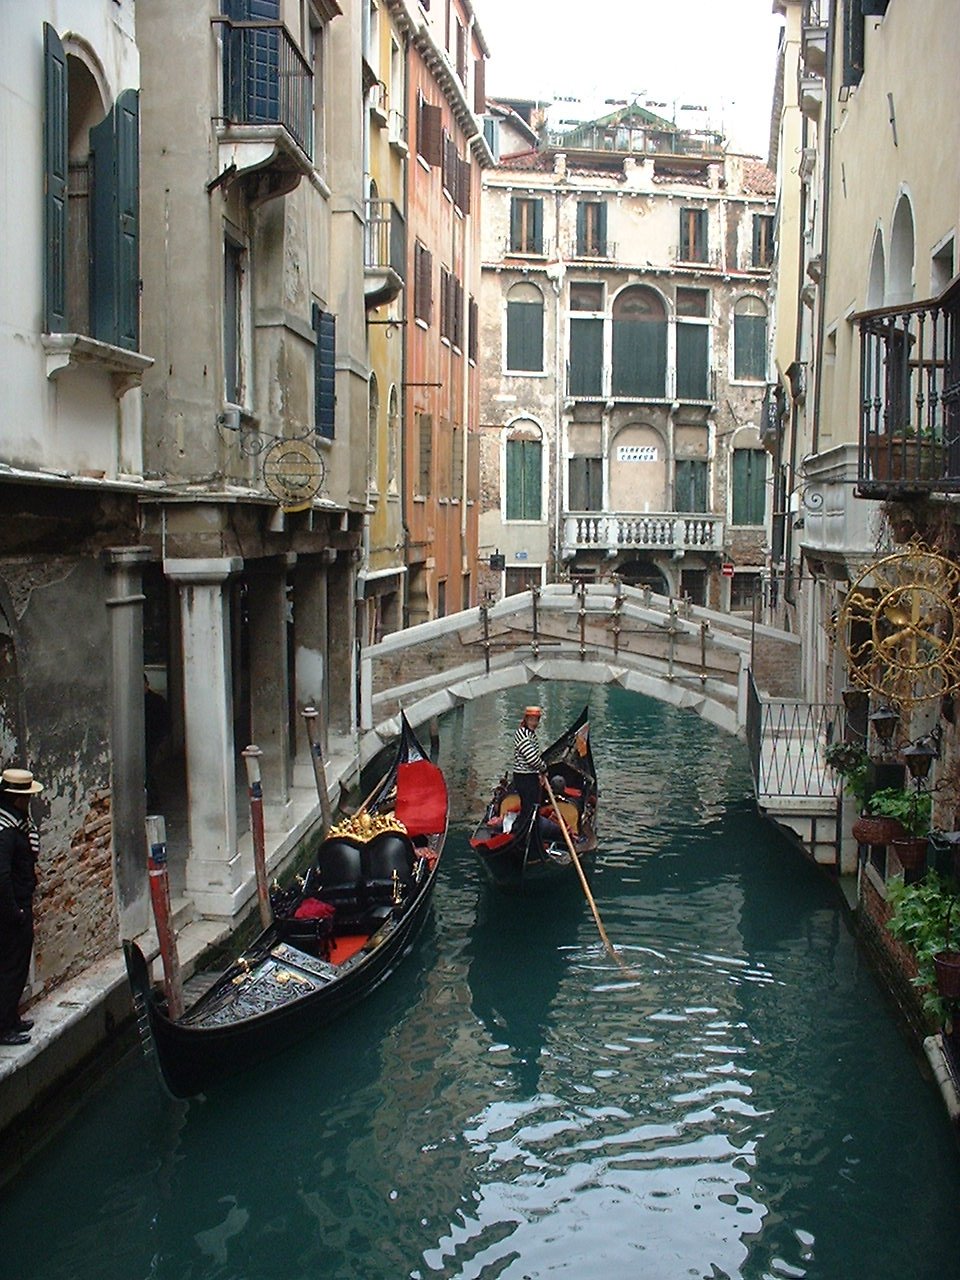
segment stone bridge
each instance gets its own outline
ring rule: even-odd
[[[611,683],[692,711],[727,732],[744,737],[748,718],[748,674],[750,670],[763,697],[795,699],[800,668],[800,638],[741,616],[716,612],[620,583],[551,584],[398,632],[361,651],[361,764],[367,763],[398,731],[396,718],[401,707],[414,726],[489,692],[538,680]]]

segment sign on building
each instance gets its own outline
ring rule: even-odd
[[[620,445],[617,450],[617,460],[623,462],[658,462],[658,447],[654,445]]]

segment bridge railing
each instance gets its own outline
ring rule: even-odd
[[[764,698],[758,691],[752,670],[748,679],[746,735],[757,799],[762,804],[767,800],[834,798],[839,797],[840,779],[824,762],[825,747],[843,736],[843,708],[833,704]]]

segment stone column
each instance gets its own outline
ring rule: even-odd
[[[250,685],[252,740],[263,752],[260,762],[265,810],[269,825],[281,825],[290,801],[289,785],[291,768],[289,675],[288,670],[288,620],[287,573],[296,561],[296,555],[247,566],[250,649]]]
[[[142,567],[151,555],[148,547],[137,546],[106,549],[103,560],[110,576],[110,591],[106,601],[109,614],[112,665],[111,756],[111,807],[113,853],[121,937],[132,938],[148,929],[150,918],[145,825],[145,754]]]
[[[188,815],[190,849],[186,869],[186,890],[202,915],[232,918],[242,904],[243,872],[237,846],[237,747],[234,743],[229,598],[223,587],[230,575],[241,570],[242,559],[227,557],[206,559],[165,559],[163,572],[178,585],[180,598]]]

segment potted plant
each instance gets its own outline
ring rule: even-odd
[[[932,796],[930,792],[903,788],[884,788],[873,793],[868,800],[871,815],[892,819],[900,826],[900,832],[886,842],[891,845],[905,870],[915,870],[926,863],[932,808]]]
[[[922,992],[922,1003],[924,1011],[942,1025],[952,1013],[951,1002],[960,997],[960,953],[950,948],[950,917],[956,902],[956,895],[949,883],[932,871],[921,880],[910,885],[898,879],[890,882],[886,896],[892,911],[887,923],[888,932],[912,950],[917,966],[917,976],[913,982]]]
[[[835,742],[827,746],[824,755],[825,763],[843,778],[844,785],[857,802],[858,810],[862,810],[864,805],[868,774],[869,758],[864,748],[853,743],[845,742]]]

